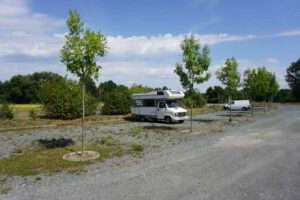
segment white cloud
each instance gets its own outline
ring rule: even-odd
[[[180,43],[184,38],[185,34],[176,35],[167,34],[163,35],[153,36],[148,37],[144,36],[133,36],[129,37],[115,36],[117,37],[112,36],[108,36],[109,53],[114,56],[135,55],[153,55],[172,54],[180,52]],[[224,42],[233,41],[240,41],[247,40],[255,38],[255,36],[249,35],[241,36],[229,35],[225,33],[221,33],[219,34],[208,34],[206,35],[194,34],[197,39],[203,44],[211,45]]]
[[[296,36],[300,35],[300,30],[299,29],[297,30],[291,30],[278,33],[273,35],[274,36]]]
[[[22,31],[35,32],[39,32],[43,30],[50,30],[56,27],[60,27],[64,24],[63,20],[51,17],[40,13],[32,12],[29,7],[30,1],[24,0],[0,0],[0,31],[15,31],[17,30]]]
[[[61,74],[65,74],[65,68],[59,61],[59,51],[64,43],[64,23],[65,19],[60,19],[40,13],[35,12],[30,9],[30,1],[24,0],[0,0],[0,80],[4,80],[16,74],[25,74],[43,70],[57,72]],[[108,36],[108,44],[110,48],[107,61],[102,63],[103,68],[102,73],[102,78],[106,80],[111,79],[119,83],[130,85],[133,83],[141,83],[154,87],[166,85],[175,89],[180,89],[180,84],[178,78],[173,73],[174,66],[175,62],[179,61],[180,47],[180,43],[186,34],[173,35],[167,34],[152,36],[132,36],[128,37],[118,36]],[[226,42],[235,42],[267,37],[278,37],[300,35],[300,30],[294,30],[277,33],[270,36],[242,35],[230,35],[225,33],[213,34],[193,34],[202,44],[213,45]],[[239,60],[241,72],[248,67],[253,67],[265,65],[269,70],[275,72],[282,87],[287,86],[284,79],[285,69],[278,59],[274,58],[268,58],[259,62],[252,62],[248,60]],[[203,91],[207,86],[219,84],[214,75],[215,70],[223,63],[219,62],[214,62],[210,70],[213,77],[199,88]],[[18,58],[17,61],[8,61],[7,56]],[[22,61],[22,57],[30,57],[31,61],[25,62]],[[206,2],[207,0],[200,0],[200,2]],[[127,61],[122,61],[125,57]]]

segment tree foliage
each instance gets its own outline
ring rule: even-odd
[[[200,44],[193,35],[191,36],[186,36],[183,41],[182,41],[180,46],[182,51],[183,51],[183,63],[177,63],[175,67],[174,73],[178,75],[179,76],[182,87],[187,90],[192,91],[194,90],[194,85],[196,84],[200,84],[206,81],[210,78],[210,74],[207,71],[210,65],[209,50],[207,46],[205,46],[202,49]]]
[[[0,81],[0,100],[5,101],[7,101],[13,103],[38,103],[40,102],[39,97],[39,92],[41,84],[48,80],[60,78],[64,78],[55,73],[49,72],[36,72],[36,73],[25,75],[18,75],[14,76],[9,80],[5,82],[1,83]]]
[[[274,97],[278,91],[279,87],[275,74],[272,73],[267,71],[265,67],[258,67],[260,68],[252,69],[248,69],[245,71],[244,88],[252,100],[258,99],[265,100],[270,97]]]
[[[115,83],[112,80],[106,81],[102,83],[101,82],[98,88],[98,93],[97,95],[100,101],[104,101],[107,97],[107,95],[118,87],[116,83]]]
[[[130,94],[141,93],[146,93],[152,91],[153,89],[147,86],[144,86],[140,84],[134,84],[129,88],[129,92]]]
[[[226,101],[226,97],[225,90],[220,86],[216,86],[212,87],[209,87],[206,91],[207,101],[210,103],[224,103]]]
[[[80,117],[82,112],[82,108],[81,104],[82,100],[81,91],[81,86],[77,82],[64,79],[52,79],[42,84],[40,92],[40,97],[43,108],[47,116],[51,118],[62,119],[74,119]],[[86,92],[85,96],[86,102],[85,106],[86,114],[90,115],[95,113],[97,105],[96,99]]]
[[[286,81],[287,81],[292,91],[292,93],[296,98],[299,102],[300,100],[300,58],[296,61],[291,63],[291,64],[287,69]]]
[[[120,85],[116,88],[107,93],[104,99],[104,105],[102,110],[103,112],[103,114],[113,114],[111,115],[120,114],[125,114],[129,113],[130,110],[131,98],[129,91],[127,87],[122,85]]]
[[[96,58],[100,56],[101,57],[105,55],[107,51],[107,42],[105,36],[99,32],[95,32],[89,29],[85,29],[81,20],[79,13],[76,11],[69,11],[69,18],[67,21],[67,25],[69,29],[69,32],[66,36],[66,42],[61,51],[61,59],[63,63],[67,66],[67,70],[84,80],[88,77],[92,76],[97,79],[98,73],[101,68],[102,67],[96,63]]]
[[[226,86],[225,90],[228,97],[232,98],[235,93],[236,93],[238,88],[240,85],[240,74],[238,71],[238,64],[235,58],[233,57],[231,58],[226,59],[225,64],[224,66],[219,69],[216,73],[217,78],[221,81],[222,84]]]

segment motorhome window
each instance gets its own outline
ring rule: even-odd
[[[179,107],[179,104],[178,106],[177,101],[172,100],[174,101],[169,100],[167,101],[166,102],[166,103],[168,107],[168,108],[172,108]]]
[[[164,95],[164,92],[162,91],[157,91],[157,95]]]
[[[165,102],[160,102],[159,104],[159,108],[166,108]]]
[[[141,100],[135,100],[134,104],[135,102],[135,106],[139,107],[137,106],[143,106],[143,104]]]
[[[143,102],[143,106],[148,107],[155,107],[155,101],[152,99],[144,99]]]

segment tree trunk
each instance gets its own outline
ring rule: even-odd
[[[82,85],[82,136],[81,147],[82,155],[83,157],[84,147],[84,126],[85,110],[85,85],[83,80]]]
[[[264,116],[266,113],[266,101],[264,99]]]
[[[191,107],[191,113],[190,126],[190,132],[192,132],[193,128],[192,121],[193,123],[193,100],[192,98]]]
[[[230,108],[229,121],[230,123],[232,121],[231,114],[232,114],[231,103],[230,104]]]
[[[253,118],[254,115],[254,102],[252,100],[251,105],[251,114]]]

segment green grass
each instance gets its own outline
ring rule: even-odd
[[[143,152],[144,150],[144,146],[139,144],[136,144],[132,145],[132,150],[136,152]]]
[[[78,173],[85,170],[85,166],[96,162],[103,161],[107,159],[115,156],[119,157],[125,154],[137,154],[135,153],[143,151],[143,148],[130,146],[130,148],[122,145],[118,143],[114,143],[114,145],[94,145],[86,146],[85,149],[99,152],[101,156],[97,159],[92,161],[78,162],[66,161],[62,159],[62,156],[66,154],[71,152],[80,150],[80,146],[73,146],[65,148],[61,148],[47,149],[39,147],[33,149],[29,149],[23,150],[23,154],[19,155],[6,159],[0,160],[0,174],[11,176],[25,176],[43,174],[52,174],[61,171],[65,171],[69,173]]]

